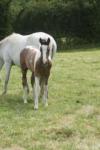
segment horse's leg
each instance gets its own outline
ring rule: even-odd
[[[24,103],[27,103],[28,92],[29,90],[27,80],[27,76],[26,78],[27,73],[27,69],[23,70],[22,71],[22,79],[23,91],[24,89],[23,93],[23,97]]]
[[[12,64],[7,62],[6,61],[5,66],[6,74],[4,86],[4,90],[2,94],[4,94],[2,95],[6,94],[7,90],[7,87],[10,75],[11,68]]]
[[[47,82],[49,81],[45,81],[44,85],[44,89],[43,100],[45,106],[47,107],[48,105],[48,100],[47,102],[48,98],[48,83]]]
[[[4,61],[0,59],[0,72],[4,64]],[[0,79],[1,81],[1,77],[0,75]]]
[[[40,92],[40,79],[37,77],[35,77],[34,91],[35,92],[34,95],[35,95],[34,102],[34,109],[37,110],[38,108],[38,100]]]

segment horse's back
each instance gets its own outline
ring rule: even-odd
[[[0,56],[5,60],[3,61],[7,61],[8,60],[13,62],[14,64],[19,65],[20,65],[19,63],[19,59],[20,51],[26,46],[27,40],[27,36],[23,36],[23,35],[16,33],[14,33],[10,35],[1,41],[0,44],[1,45],[0,48]]]
[[[19,39],[23,37],[23,35],[16,33],[12,33],[12,34],[6,37],[2,40],[0,42],[1,46],[2,45],[6,43],[9,42],[13,43],[12,42]]]
[[[32,44],[29,42],[33,42],[33,45],[37,48],[39,48],[39,39],[41,38],[47,40],[49,37],[51,41],[51,45],[54,47],[54,51],[58,50],[57,49],[57,45],[55,39],[50,35],[46,33],[42,32],[35,32],[37,33],[30,34],[30,36],[28,38],[29,44]]]

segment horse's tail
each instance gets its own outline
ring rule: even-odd
[[[52,45],[52,58],[53,58],[57,50],[57,44],[55,40],[53,38]]]

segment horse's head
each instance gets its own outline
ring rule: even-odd
[[[48,63],[46,62],[51,62],[50,48],[49,43],[50,45],[50,38],[49,38],[46,40],[41,38],[39,39],[40,45],[41,57],[44,64]]]

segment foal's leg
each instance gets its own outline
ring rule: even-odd
[[[27,76],[26,78],[27,73],[27,69],[23,70],[22,71],[22,78],[23,90],[24,90],[23,93],[23,97],[24,103],[27,103],[28,92],[29,90],[27,80]]]
[[[44,93],[44,82],[43,78],[41,78],[40,83],[40,97],[41,99]]]
[[[4,86],[4,90],[2,94],[4,94],[2,95],[6,94],[7,90],[7,87],[10,75],[11,67],[12,66],[11,62],[6,62],[5,65],[6,72],[6,76]]]
[[[38,107],[38,100],[40,92],[40,79],[37,77],[35,77],[34,91],[34,96],[35,94],[34,101],[34,109],[36,109],[37,111]]]
[[[44,84],[44,90],[43,101],[45,106],[47,107],[48,105],[48,100],[47,102],[48,98],[48,85],[47,80]]]
[[[34,84],[35,79],[33,71],[31,77],[31,81],[32,89]]]

